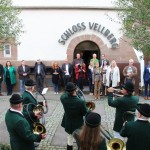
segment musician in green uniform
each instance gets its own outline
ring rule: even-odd
[[[123,139],[120,135],[119,133],[122,127],[125,120],[123,119],[126,118],[126,120],[134,120],[135,118],[135,116],[131,114],[134,113],[136,110],[136,106],[139,100],[139,97],[137,96],[133,96],[132,94],[134,90],[134,84],[131,82],[126,82],[123,86],[122,84],[122,89],[121,91],[123,95],[121,97],[113,98],[114,88],[111,88],[113,87],[108,88],[108,105],[112,107],[116,108],[115,118],[113,130],[114,130],[114,137],[117,138]],[[126,112],[132,112],[132,113],[125,116]]]
[[[33,124],[37,122],[39,122],[39,120],[42,116],[40,111],[37,108],[37,110],[33,112],[33,110],[38,104],[43,105],[44,105],[44,101],[39,103],[38,103],[36,99],[33,95],[34,90],[35,92],[35,87],[33,87],[37,84],[31,79],[28,79],[25,83],[25,90],[22,96],[23,100],[23,113],[25,117],[28,121],[31,126],[32,130],[33,128]]]
[[[124,126],[123,127],[120,132],[121,136],[129,138],[127,140],[126,146],[126,150],[150,150],[150,122],[148,120],[150,117],[150,105],[145,103],[143,104],[138,104],[137,107],[138,113],[137,120],[135,121],[126,122]]]
[[[68,134],[67,150],[73,150],[73,141],[74,139],[72,134],[73,132],[74,131],[82,126],[84,122],[83,117],[87,112],[88,110],[86,106],[86,102],[79,98],[76,94],[76,88],[77,88],[74,83],[70,82],[68,82],[66,86],[66,91],[65,93],[61,95],[60,99],[64,109],[64,114],[63,119],[61,124],[62,126]]]
[[[21,98],[19,94],[13,94],[9,101],[10,101],[10,104],[11,108],[9,109],[8,110],[5,116],[5,121],[7,128],[8,131],[10,136],[10,140],[11,150],[35,150],[34,144],[35,140],[36,142],[40,142],[42,138],[43,139],[46,138],[46,134],[42,134],[36,135],[38,134],[33,134],[33,132],[31,130],[30,126],[28,122],[24,117],[21,111],[22,109],[22,103],[23,99]]]

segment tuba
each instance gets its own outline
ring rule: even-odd
[[[115,138],[105,129],[104,128],[101,124],[100,130],[101,128],[101,132],[108,140],[108,146],[109,146],[111,150],[123,150],[123,149],[125,145],[125,144],[121,139]]]
[[[77,87],[76,92],[77,96],[83,100],[84,101],[86,101],[84,94],[79,88],[80,87]],[[89,110],[93,111],[95,108],[95,103],[90,101],[85,103],[87,104],[86,105]]]

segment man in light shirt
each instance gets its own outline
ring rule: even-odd
[[[67,59],[66,59],[64,64],[62,65],[61,69],[63,74],[63,78],[64,86],[66,86],[68,82],[72,81],[71,80],[71,79],[73,72],[73,68],[71,63],[69,63]]]

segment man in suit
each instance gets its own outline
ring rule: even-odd
[[[24,105],[23,109],[23,113],[25,117],[28,121],[32,129],[34,128],[33,125],[34,123],[39,122],[39,120],[42,116],[40,110],[37,110],[33,112],[33,109],[39,104],[43,106],[45,105],[45,102],[44,101],[40,102],[36,102],[38,101],[34,98],[33,93],[35,89],[35,87],[33,87],[37,84],[31,79],[28,79],[25,83],[25,90],[22,96],[23,100],[23,105]]]
[[[131,114],[126,115],[127,112],[129,111],[134,113],[136,110],[136,106],[139,100],[139,97],[135,96],[132,95],[132,94],[134,90],[134,84],[131,82],[126,82],[126,84],[122,85],[122,89],[121,91],[123,95],[120,97],[116,97],[118,98],[113,99],[114,88],[112,87],[108,88],[108,105],[112,107],[116,108],[115,119],[113,130],[114,130],[114,137],[122,139],[122,138],[119,133],[122,127],[125,120],[134,120],[135,116]]]
[[[22,60],[21,64],[22,65],[18,66],[18,71],[20,83],[20,91],[21,95],[22,95],[25,89],[24,86],[26,80],[29,79],[30,69],[31,68],[27,65],[26,64],[25,60]]]
[[[34,69],[34,70],[36,82],[37,90],[39,93],[42,93],[44,81],[46,68],[45,67],[45,66],[41,61],[39,58],[35,64]]]
[[[64,86],[66,86],[69,81],[70,83],[71,79],[73,72],[73,68],[71,63],[69,63],[67,59],[66,59],[64,64],[63,64],[61,68],[63,75]]]
[[[5,116],[5,121],[7,128],[8,131],[10,136],[10,140],[11,150],[35,150],[34,143],[35,141],[40,142],[41,140],[46,138],[46,134],[34,134],[32,131],[28,122],[24,117],[21,111],[22,109],[22,103],[23,99],[21,98],[19,94],[13,94],[9,101],[10,101],[10,104],[11,108],[9,109],[8,110]]]
[[[63,119],[61,125],[65,130],[68,134],[67,150],[73,150],[73,141],[74,139],[72,134],[73,132],[74,131],[82,126],[84,122],[83,117],[87,112],[88,110],[86,106],[86,102],[79,98],[76,94],[76,88],[77,88],[74,83],[70,82],[68,82],[66,86],[66,92],[62,95],[61,95],[60,99],[64,109],[64,114]]]
[[[100,64],[101,69],[102,68],[104,64],[104,61],[106,61],[108,66],[109,64],[110,66],[110,63],[108,59],[106,59],[105,54],[103,54],[101,55]]]
[[[150,89],[149,92],[148,91],[148,86],[150,88],[150,61],[148,61],[148,65],[145,66],[143,76],[144,82],[144,86],[145,90],[143,91],[145,91],[144,95],[145,95],[144,99],[146,100],[150,100]]]
[[[121,136],[126,137],[127,137],[126,150],[149,150],[150,148],[150,122],[148,120],[150,117],[150,105],[145,103],[143,104],[138,104],[137,107],[138,113],[137,120],[135,121],[126,122],[124,126],[123,127],[120,132]]]
[[[2,87],[1,89],[2,85],[3,77],[4,71],[3,66],[4,65],[0,64],[0,96],[2,96],[2,92],[1,94],[2,90]]]

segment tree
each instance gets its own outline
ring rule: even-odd
[[[115,4],[118,10],[119,10],[118,13],[119,19],[121,19],[122,23],[122,30],[125,35],[130,39],[133,46],[138,50],[143,50],[141,51],[145,54],[150,54],[150,0],[116,0]]]
[[[19,19],[18,15],[20,14],[20,11],[12,5],[12,1],[10,0],[0,0],[0,41],[1,45],[0,43],[1,47],[3,45],[1,44],[7,41],[12,42],[12,41],[16,43],[19,43],[18,39],[20,35],[23,31],[22,30],[22,21],[23,20]]]

